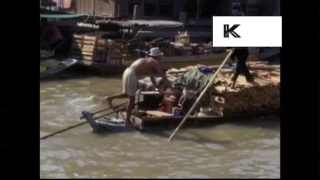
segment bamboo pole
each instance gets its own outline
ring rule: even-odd
[[[223,67],[227,61],[230,57],[234,50],[233,48],[228,54],[227,56],[222,63],[213,76],[210,81],[199,96],[196,101],[185,116],[183,120],[182,120],[178,126],[169,138],[168,141],[172,141],[171,140],[187,119],[188,117],[195,108],[201,99],[202,97],[206,92],[209,88],[213,82],[213,81],[217,76],[219,72]]]

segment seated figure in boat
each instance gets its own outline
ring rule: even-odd
[[[41,22],[43,26],[42,33],[41,32],[41,37],[44,41],[44,42],[51,50],[55,50],[58,54],[59,52],[59,46],[61,46],[63,41],[63,36],[62,34],[54,22],[47,22],[49,21],[45,18],[43,18],[42,17]]]
[[[154,75],[155,71],[159,73],[164,81],[165,86],[171,87],[171,85],[167,78],[165,74],[160,67],[160,60],[163,53],[160,52],[159,47],[150,49],[149,57],[145,58],[141,58],[137,60],[129,67],[124,71],[122,79],[123,92],[112,96],[106,96],[105,99],[111,108],[113,99],[125,98],[129,98],[129,102],[126,109],[126,117],[125,124],[129,127],[134,127],[130,120],[131,114],[134,107],[136,92],[138,88],[138,83],[139,77],[144,76],[149,76],[153,84],[156,88],[157,91],[159,88],[156,82]]]

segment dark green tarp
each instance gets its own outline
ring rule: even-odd
[[[187,90],[201,90],[205,88],[205,87],[210,81],[214,74],[213,71],[211,74],[210,72],[206,73],[201,72],[198,68],[196,68],[194,69],[189,71],[185,73],[177,79],[176,79],[175,83],[180,84],[181,84],[186,87]]]

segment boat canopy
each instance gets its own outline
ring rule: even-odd
[[[89,14],[40,14],[40,18],[55,19],[65,19],[78,18],[87,16],[88,18]]]
[[[114,24],[118,25],[122,27],[135,26],[141,26],[154,27],[158,27],[175,28],[182,27],[185,25],[181,22],[174,21],[160,20],[154,20],[150,21],[146,20],[131,20],[125,21],[107,20],[98,20],[97,19],[96,24]]]

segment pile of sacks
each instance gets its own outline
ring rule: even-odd
[[[279,111],[280,107],[280,84],[275,85],[273,84],[262,86],[255,86],[251,88],[246,88],[239,91],[237,93],[233,92],[227,92],[223,93],[225,97],[225,102],[223,106],[223,114],[226,115],[241,114],[239,113],[249,114],[259,112],[275,112]]]

